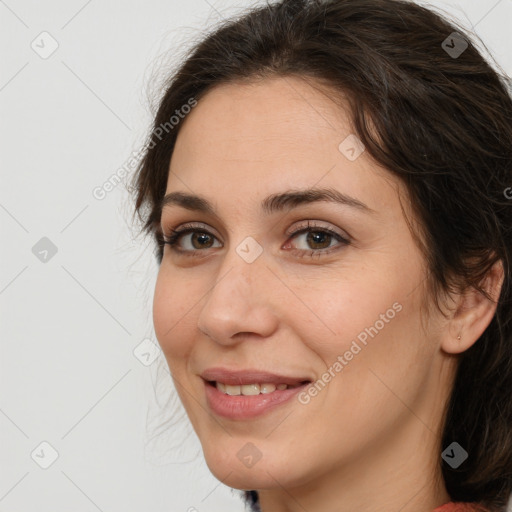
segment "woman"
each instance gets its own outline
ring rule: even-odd
[[[136,211],[158,244],[159,271],[154,298],[154,328],[185,409],[199,438],[208,467],[224,484],[241,490],[254,511],[416,511],[490,510],[504,512],[512,489],[512,321],[511,298],[512,204],[512,102],[503,79],[491,68],[464,33],[428,9],[402,0],[283,0],[227,22],[199,43],[170,81],[163,95],[136,179]]]

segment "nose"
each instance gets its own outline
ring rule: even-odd
[[[233,249],[226,257],[215,276],[215,280],[205,298],[198,319],[198,329],[221,345],[235,344],[250,337],[266,337],[271,336],[278,326],[278,318],[276,314],[275,302],[276,298],[271,292],[276,288],[268,285],[272,283],[273,274],[266,266],[263,255],[251,263],[244,261]]]

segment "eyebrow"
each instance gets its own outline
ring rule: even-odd
[[[278,212],[288,211],[303,205],[318,202],[328,202],[340,204],[350,207],[365,213],[376,213],[376,211],[357,199],[347,195],[335,189],[329,188],[310,188],[312,189],[295,190],[291,190],[281,193],[272,194],[264,199],[261,204],[262,211],[267,214]],[[179,191],[175,191],[165,195],[160,204],[160,211],[167,206],[174,205],[179,206],[188,210],[200,212],[217,217],[214,206],[204,197]]]

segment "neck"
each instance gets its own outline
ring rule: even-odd
[[[364,453],[359,452],[356,459],[337,467],[323,468],[318,472],[318,477],[303,485],[285,488],[278,485],[273,489],[260,491],[259,495],[262,512],[301,512],[313,510],[317,512],[379,512],[430,512],[450,500],[443,481],[439,459],[441,451],[439,438],[433,434],[438,430],[426,425],[416,416],[407,410],[401,427],[392,429],[387,435],[387,439],[380,438],[378,442],[365,448]]]

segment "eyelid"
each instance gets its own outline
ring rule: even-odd
[[[162,222],[161,230],[164,237],[171,235],[176,232],[182,232],[193,229],[202,230],[209,232],[217,238],[220,238],[217,231],[209,226],[201,222],[197,221],[191,221],[183,224],[179,224],[177,227],[173,228],[170,227],[166,228]]]
[[[325,230],[338,236],[346,241],[350,241],[352,238],[347,232],[339,232],[331,227],[315,223],[320,222],[324,222],[326,221],[312,220],[308,219],[308,220],[285,231],[285,236],[290,237],[295,236],[309,229]],[[188,229],[203,229],[208,232],[213,231],[213,235],[217,238],[219,238],[218,234],[215,233],[215,230],[201,222],[192,221],[179,225],[178,228],[166,229],[162,224],[161,228],[164,238],[168,233],[172,234],[178,231],[182,234]]]
[[[289,228],[285,233],[286,237],[294,236],[306,231],[315,229],[319,231],[325,231],[335,235],[346,241],[352,240],[352,238],[349,234],[344,231],[340,232],[332,227],[326,225],[320,224],[326,221],[314,220],[308,220],[306,221],[302,224],[296,225],[293,228]]]

